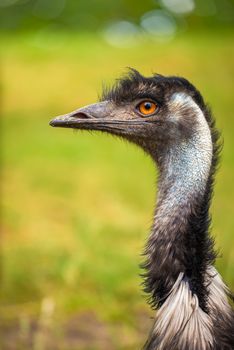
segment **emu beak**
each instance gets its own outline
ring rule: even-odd
[[[127,138],[132,135],[139,135],[139,137],[143,137],[142,130],[142,125],[150,124],[146,121],[148,120],[143,120],[141,117],[137,118],[131,118],[131,112],[126,111],[126,106],[118,106],[114,105],[111,101],[106,100],[99,103],[92,104],[81,108],[70,113],[56,117],[50,121],[50,125],[54,127],[72,128],[74,129],[93,130],[102,131],[120,136],[126,137]]]
[[[72,128],[77,129],[100,130],[105,130],[105,126],[109,124],[114,124],[117,122],[110,118],[113,113],[113,107],[110,101],[104,101],[102,102],[93,104],[83,107],[72,112],[64,115],[59,116],[55,118],[50,121],[50,125],[54,127]]]

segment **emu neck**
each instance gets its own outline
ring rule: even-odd
[[[181,141],[166,150],[160,163],[156,160],[159,167],[158,197],[152,230],[147,246],[146,253],[148,260],[145,266],[147,271],[146,276],[146,291],[151,293],[153,306],[163,303],[181,272],[188,282],[192,292],[197,294],[201,306],[205,309],[205,289],[204,274],[208,261],[214,259],[211,241],[208,237],[210,188],[209,182],[212,162],[212,143],[210,130],[201,110],[194,104],[197,120],[196,130],[188,140]]]
[[[177,217],[178,222],[188,219],[191,212],[201,201],[206,191],[211,168],[212,154],[212,145],[210,133],[208,126],[204,120],[204,128],[200,127],[189,141],[184,141],[177,144],[167,151],[162,162],[159,167],[160,175],[159,174],[158,194],[158,198],[155,218],[155,222],[158,226],[159,220],[161,223],[161,229],[170,228],[165,226],[165,219],[170,225],[172,218]],[[175,235],[177,230],[174,230]]]

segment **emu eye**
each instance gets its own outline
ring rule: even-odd
[[[141,102],[137,107],[137,110],[144,116],[149,116],[153,114],[156,110],[157,108],[157,104],[151,101],[145,101]]]

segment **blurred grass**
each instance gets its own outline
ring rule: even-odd
[[[2,135],[3,139],[3,193],[2,276],[0,313],[2,320],[15,320],[24,317],[38,317],[42,301],[46,298],[53,298],[56,317],[63,319],[68,315],[92,310],[99,318],[110,326],[116,349],[136,349],[144,339],[141,335],[137,337],[139,314],[148,312],[140,287],[139,269],[140,255],[150,226],[155,196],[155,170],[150,160],[141,151],[130,145],[106,135],[90,134],[49,128],[48,123],[52,116],[65,113],[85,104],[94,102],[101,91],[102,82],[110,82],[124,72],[124,67],[132,66],[148,76],[153,72],[182,75],[192,81],[211,105],[225,141],[220,169],[218,173],[213,206],[213,231],[221,256],[216,265],[227,283],[234,289],[234,231],[233,212],[234,140],[233,93],[234,57],[233,32],[217,32],[215,36],[211,33],[183,35],[169,43],[155,43],[146,38],[136,47],[121,49],[110,47],[98,37],[83,35],[26,34],[18,37],[2,37],[3,105]],[[121,324],[121,331],[127,335],[119,340],[117,324]]]

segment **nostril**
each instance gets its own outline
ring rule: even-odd
[[[72,117],[76,117],[80,119],[89,119],[90,117],[90,116],[82,112],[78,112],[72,115],[74,116]]]

